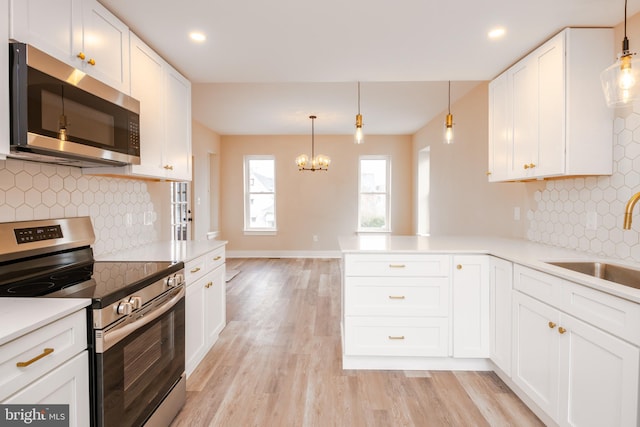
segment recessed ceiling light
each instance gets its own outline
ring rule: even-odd
[[[497,39],[501,38],[505,35],[506,31],[505,28],[501,27],[496,27],[498,28],[491,29],[488,34],[489,39]]]
[[[206,37],[204,33],[196,31],[194,31],[189,34],[189,35],[192,40],[196,42],[204,42],[206,39]]]

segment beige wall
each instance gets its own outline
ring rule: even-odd
[[[392,156],[392,200],[391,225],[393,234],[410,234],[412,230],[412,148],[410,136],[367,136],[365,144],[356,146],[351,135],[336,136],[316,135],[315,139],[316,151],[330,156],[332,160],[329,172],[299,172],[294,162],[296,155],[310,152],[311,139],[310,135],[294,136],[221,136],[221,181],[222,201],[220,221],[221,238],[230,241],[227,248],[230,252],[280,256],[316,253],[336,254],[338,249],[337,236],[355,234],[357,222],[358,159],[361,154],[384,154]],[[275,236],[243,235],[243,155],[262,154],[274,155],[276,159],[276,212],[278,231]],[[318,242],[313,242],[313,235],[318,235]]]
[[[527,187],[522,183],[488,183],[486,174],[488,166],[488,83],[483,82],[457,103],[453,104],[451,110],[454,117],[455,143],[450,145],[443,144],[443,130],[446,111],[437,117],[416,133],[413,138],[414,165],[414,178],[417,182],[417,166],[418,152],[425,147],[430,147],[430,160],[429,231],[431,235],[485,235],[524,238],[526,230],[526,214],[532,201],[532,193],[537,187],[536,183]],[[521,218],[518,222],[514,220],[514,207],[519,207]]]
[[[193,121],[192,126],[193,183],[192,188],[192,216],[193,220],[192,239],[197,240],[205,240],[208,232],[219,231],[220,182],[220,136],[200,123]]]

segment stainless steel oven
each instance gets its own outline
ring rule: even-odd
[[[133,294],[119,302],[115,309],[130,314],[115,322],[110,321],[115,310],[110,306],[94,311],[96,378],[97,426],[110,426],[165,425],[172,417],[167,417],[168,413],[176,414],[181,408],[185,398],[185,345],[184,328],[185,316],[184,283],[177,283],[171,290],[163,293],[145,304],[140,292]],[[165,288],[164,279],[153,284],[161,291]],[[154,413],[162,402],[164,408],[162,412]],[[112,323],[100,325],[105,318]]]
[[[90,244],[94,241],[93,229],[89,217],[7,223],[0,224],[0,297],[62,297],[89,298],[93,301],[88,311],[92,416],[92,424],[99,427],[168,426],[184,403],[186,395],[185,364],[185,299],[184,266],[182,262],[165,261],[151,262],[95,262]]]

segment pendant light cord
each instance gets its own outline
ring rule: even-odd
[[[360,115],[360,83],[358,80],[358,115]]]
[[[451,81],[449,81],[448,84],[448,112],[450,115],[451,111]]]
[[[629,54],[629,41],[627,37],[627,0],[625,0],[624,17],[624,30],[623,49],[622,47],[623,52],[623,56],[625,56]]]

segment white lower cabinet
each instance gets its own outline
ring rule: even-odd
[[[21,404],[28,405],[51,404],[64,404],[69,405],[69,415],[68,426],[73,427],[89,426],[90,412],[90,405],[88,389],[89,379],[88,352],[84,351],[72,359],[2,402],[4,404]]]
[[[69,426],[74,427],[90,426],[89,373],[87,342],[87,328],[86,311],[83,309],[55,321],[7,343],[0,347],[0,404],[69,404]]]
[[[512,380],[548,415],[561,426],[637,426],[640,419],[638,415],[640,349],[620,338],[588,323],[596,319],[598,313],[579,319],[560,310],[564,300],[560,296],[570,287],[579,285],[519,266],[514,268],[513,317],[514,330]],[[599,303],[597,297],[590,302],[592,307],[597,308]],[[626,313],[621,310],[615,315],[619,318],[625,317]],[[538,293],[539,300],[523,292]],[[539,287],[535,288],[535,276],[540,279]]]
[[[186,291],[186,350],[186,372],[188,376],[192,373],[218,339],[219,334],[226,324],[226,303],[225,280],[224,247],[222,247],[186,263],[185,268],[187,286]]]
[[[346,254],[344,260],[343,295],[344,300],[343,335],[343,357],[359,356],[444,357],[449,355],[449,333],[450,255],[400,254]]]
[[[489,258],[485,255],[455,255],[453,258],[452,289],[453,312],[452,316],[453,326],[453,356],[463,358],[488,358],[490,349],[489,335],[490,337],[489,318],[490,299],[489,294]]]
[[[513,273],[513,266],[511,262],[495,257],[489,257],[489,286],[490,304],[489,313],[490,335],[489,339],[490,345],[490,358],[496,366],[502,370],[506,375],[511,376],[512,332],[512,312],[511,308]]]

